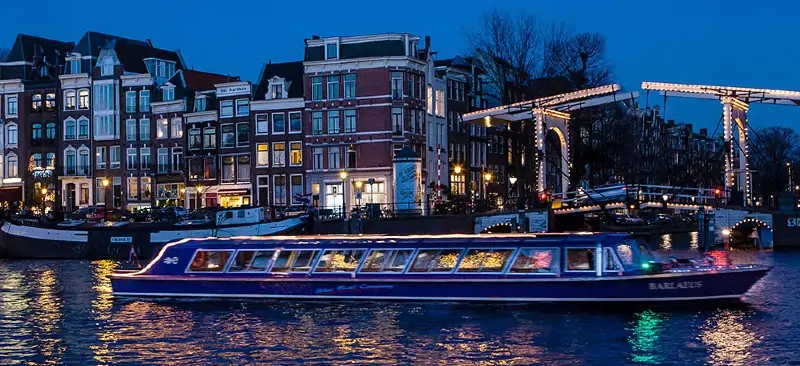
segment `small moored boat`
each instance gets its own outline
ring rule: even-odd
[[[662,263],[650,252],[644,239],[635,235],[614,233],[590,234],[551,234],[387,236],[253,237],[189,239],[167,244],[149,264],[139,271],[113,274],[111,280],[114,295],[140,297],[320,299],[536,302],[643,302],[739,299],[772,268],[761,265],[716,265],[712,263],[680,262]]]

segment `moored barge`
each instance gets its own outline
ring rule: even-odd
[[[222,239],[186,239],[166,245],[150,263],[139,271],[113,274],[111,278],[113,294],[120,297],[239,298],[321,300],[493,301],[498,302],[649,302],[739,299],[772,268],[760,265],[720,265],[697,263],[678,266],[659,262],[649,250],[643,238],[628,234],[590,234],[544,234],[397,236],[252,237]]]

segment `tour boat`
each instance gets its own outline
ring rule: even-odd
[[[445,235],[423,236],[350,236],[254,237],[187,239],[168,244],[142,270],[116,273],[111,277],[113,295],[118,297],[205,298],[329,300],[493,301],[498,302],[647,302],[739,299],[772,268],[764,265],[716,265],[712,263],[660,263],[648,248],[645,239],[634,235],[615,233],[575,233],[569,234]]]
[[[278,220],[271,220],[265,208],[230,208],[214,212],[212,220],[200,222],[188,220],[174,224],[146,223],[137,223],[125,221],[88,222],[75,220],[66,221],[62,223],[43,226],[23,225],[22,223],[4,222],[0,228],[0,258],[19,259],[124,259],[134,257],[141,259],[153,258],[168,243],[185,238],[214,236],[219,237],[290,234],[301,232],[305,225],[305,216],[299,216]]]

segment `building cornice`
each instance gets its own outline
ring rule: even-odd
[[[149,86],[154,84],[153,79],[150,74],[134,74],[132,75],[122,75],[120,78],[122,82],[122,86]]]
[[[60,75],[59,78],[61,82],[61,88],[70,88],[89,87],[91,83],[90,79],[89,74],[85,73],[79,74],[72,74]]]
[[[302,98],[289,98],[287,99],[282,99],[260,100],[252,101],[250,105],[251,111],[266,111],[275,110],[298,109],[303,109],[305,106],[305,100]]]
[[[389,56],[387,57],[380,57],[336,60],[308,61],[304,62],[305,73],[309,74],[329,72],[343,70],[352,70],[378,68],[407,68],[424,73],[426,65],[423,61],[404,56]]]
[[[197,112],[191,113],[187,113],[183,115],[186,120],[186,123],[193,123],[213,121],[217,121],[217,117],[218,115],[216,110],[211,110],[209,111]]]
[[[390,40],[402,41],[407,40],[418,41],[421,37],[406,33],[386,33],[384,34],[379,34],[355,36],[339,37],[330,37],[318,39],[313,39],[307,40],[307,46],[311,47],[322,46],[328,43],[332,43],[349,44],[370,42],[383,41],[392,41]]]
[[[176,100],[160,102],[155,102],[150,104],[152,111],[152,113],[157,114],[169,113],[178,112],[184,112],[186,104],[185,105],[185,100],[181,99]]]
[[[21,79],[11,79],[7,80],[0,80],[0,94],[16,93],[20,93],[24,91],[24,85]]]

